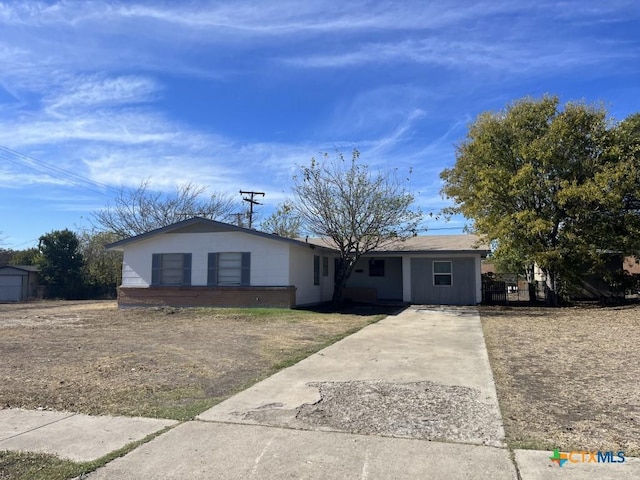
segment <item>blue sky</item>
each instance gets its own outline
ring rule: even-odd
[[[36,245],[38,236],[55,229],[88,227],[92,211],[105,207],[121,187],[134,187],[147,178],[152,188],[167,190],[187,181],[239,197],[239,189],[265,191],[263,216],[287,197],[296,166],[325,151],[360,149],[363,161],[377,168],[414,168],[411,184],[420,207],[429,212],[448,205],[440,196],[440,171],[455,162],[455,144],[464,138],[468,124],[482,111],[497,110],[526,95],[558,94],[563,102],[574,100],[601,101],[616,120],[640,111],[640,4],[637,0],[527,1],[303,1],[115,2],[99,1],[0,2],[0,228],[4,248],[26,248]],[[457,233],[465,221],[456,217],[448,223],[426,221],[430,233]]]

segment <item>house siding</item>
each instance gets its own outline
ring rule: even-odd
[[[403,297],[403,269],[401,257],[365,257],[359,259],[355,266],[352,273],[345,287],[351,291],[370,291],[372,298],[380,300],[401,300]],[[373,258],[380,260],[384,260],[384,277],[371,277],[369,273],[369,260]]]
[[[427,304],[462,305],[473,305],[478,303],[477,294],[477,262],[475,257],[423,257],[410,259],[410,265],[411,299],[412,303]],[[440,286],[434,285],[433,276],[433,261],[452,261],[452,286]]]
[[[311,305],[331,300],[333,293],[334,263],[334,256],[323,250],[301,247],[294,245],[290,245],[290,255],[289,276],[291,280],[291,284],[296,286],[296,305]],[[320,256],[320,285],[314,285],[314,256]],[[329,276],[322,276],[322,256],[329,256]]]
[[[276,241],[235,232],[212,232],[210,233],[169,233],[134,244],[124,250],[122,288],[142,288],[151,286],[152,277],[152,253],[192,253],[191,286],[207,286],[208,252],[251,252],[250,286],[292,286],[288,275],[289,265],[288,245]]]

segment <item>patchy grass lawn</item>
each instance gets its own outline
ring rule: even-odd
[[[350,313],[328,313],[300,310],[270,309],[183,309],[167,308],[119,310],[113,301],[91,302],[43,302],[24,304],[0,304],[0,408],[20,407],[30,409],[63,410],[89,414],[105,414],[156,417],[186,420],[250,385],[391,313],[392,309],[353,308]],[[91,471],[138,446],[133,444],[94,462],[77,463],[42,454],[0,451],[0,480],[64,480]]]
[[[624,450],[628,456],[640,456],[640,306],[632,306],[601,308],[580,307],[553,309],[494,307],[481,307],[481,315],[485,336],[504,420],[508,444],[513,448],[577,450]]]
[[[84,413],[156,417],[182,420],[190,418],[238,391],[384,316],[370,312],[355,314],[326,313],[298,310],[270,309],[223,309],[193,308],[118,309],[115,302],[48,302],[0,305],[0,408],[19,407],[30,409],[63,410]]]

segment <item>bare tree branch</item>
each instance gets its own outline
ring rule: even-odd
[[[393,242],[416,235],[423,212],[411,209],[414,198],[394,171],[371,173],[366,165],[360,163],[359,152],[354,149],[350,163],[339,152],[335,160],[324,154],[321,163],[313,158],[309,167],[300,167],[300,175],[294,178],[293,190],[295,197],[293,205],[307,231],[312,234],[331,239],[341,256],[335,282],[334,303],[340,303],[342,289],[352,272],[354,265],[362,255]]]
[[[122,189],[112,204],[107,205],[104,209],[92,213],[94,227],[112,232],[120,238],[125,238],[141,234],[159,228],[196,216],[217,220],[226,220],[237,207],[237,203],[231,197],[221,194],[205,195],[206,188],[197,186],[190,183],[179,186],[174,193],[169,194],[150,190],[148,181],[143,181],[138,188],[134,190]]]

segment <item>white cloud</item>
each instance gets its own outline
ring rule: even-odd
[[[131,76],[107,77],[96,75],[86,75],[74,77],[65,81],[52,93],[44,97],[43,102],[49,112],[59,113],[63,111],[103,107],[115,107],[119,105],[146,102],[153,100],[157,97],[160,88],[156,81],[148,77],[129,75]]]
[[[320,33],[332,31],[422,29],[445,25],[497,11],[509,11],[515,8],[514,3],[478,2],[473,3],[452,1],[430,4],[420,1],[405,1],[399,4],[375,1],[362,1],[344,2],[335,0],[322,2],[254,0],[250,1],[216,2],[193,2],[176,6],[169,4],[161,5],[144,2],[117,3],[96,1],[43,3],[39,2],[21,3],[3,6],[0,10],[0,21],[10,25],[16,24],[42,27],[52,25],[80,27],[86,24],[122,23],[132,19],[138,22],[158,22],[180,28],[232,31],[242,34],[282,35]],[[517,8],[532,8],[519,2]]]
[[[381,66],[408,63],[441,67],[451,67],[474,72],[483,67],[502,72],[515,73],[527,73],[536,72],[548,73],[568,67],[593,65],[622,58],[633,58],[638,55],[629,45],[612,41],[607,44],[600,42],[584,45],[584,39],[574,41],[568,38],[564,45],[548,42],[522,41],[518,39],[497,42],[492,38],[465,41],[429,38],[413,39],[399,42],[367,43],[345,51],[286,57],[280,59],[283,64],[312,68],[349,68],[370,64]]]

